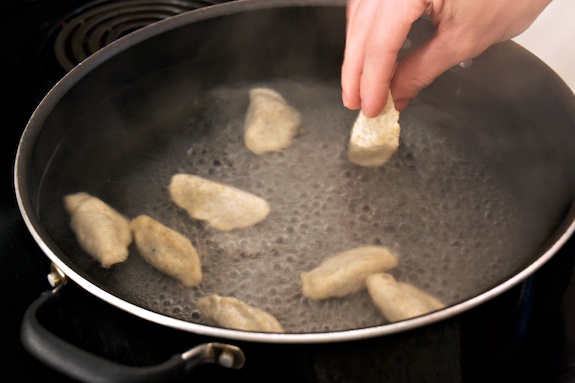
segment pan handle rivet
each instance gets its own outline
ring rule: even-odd
[[[50,285],[54,288],[58,288],[57,287],[66,283],[67,279],[66,275],[55,265],[51,263],[51,271],[47,276],[48,281]]]
[[[235,359],[234,354],[226,350],[225,350],[219,355],[218,362],[221,366],[228,368],[231,368],[234,364]]]

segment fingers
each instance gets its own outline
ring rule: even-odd
[[[347,7],[347,31],[346,44],[342,69],[342,99],[344,106],[353,110],[361,108],[360,85],[360,81],[363,71],[365,52],[365,42],[370,32],[370,24],[374,22],[375,10],[379,4],[379,1],[365,0],[349,0]]]
[[[401,59],[398,64],[391,83],[391,90],[394,97],[395,106],[398,111],[403,111],[414,97],[424,88],[428,86],[439,76],[453,67],[478,55],[490,45],[489,41],[470,37],[459,31],[438,32],[430,39]]]
[[[395,107],[400,112],[404,110],[412,99],[424,88],[431,84],[439,75],[460,62],[458,57],[453,53],[436,47],[443,44],[436,38],[428,41],[401,59],[397,66],[391,85],[391,90],[394,96]]]
[[[350,0],[348,4],[348,23],[346,47],[342,69],[342,98],[344,105],[350,109],[361,109],[367,117],[374,117],[378,115],[386,104],[389,87],[396,65],[398,53],[405,40],[413,22],[428,10],[429,2],[424,0],[409,1],[401,0]]]
[[[407,22],[402,18],[391,18],[387,17],[387,21],[383,24],[375,26],[373,32],[366,41],[366,46],[365,59],[360,84],[361,109],[367,117],[374,117],[378,115],[384,107],[387,101],[389,86],[396,67],[397,59],[399,51],[404,42],[411,27],[411,21]],[[378,9],[377,18],[381,20],[385,14],[392,12],[384,6]]]
[[[527,28],[552,0],[533,0],[526,2],[491,0],[472,1],[422,0],[348,0],[348,28],[342,75],[342,98],[345,106],[351,109],[361,108],[367,117],[374,117],[380,113],[387,100],[388,89],[391,89],[397,110],[402,111],[407,105],[422,89],[430,84],[441,74],[460,63],[477,56],[491,45],[512,38]],[[410,53],[397,64],[397,55],[413,23],[423,14],[428,14],[437,29],[433,37]]]

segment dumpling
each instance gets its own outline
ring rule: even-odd
[[[282,326],[274,316],[262,310],[253,307],[238,299],[231,297],[222,297],[216,294],[200,298],[197,303],[197,306],[202,316],[209,322],[222,327],[246,331],[283,333],[284,331]]]
[[[100,263],[102,267],[108,268],[114,264],[125,261],[129,254],[128,247],[132,241],[132,237],[128,219],[99,199],[85,192],[75,193],[64,197],[65,210],[71,215],[70,225],[82,249]]]
[[[146,215],[140,215],[131,221],[130,226],[134,234],[135,243],[139,252],[149,264],[161,272],[179,280],[187,287],[193,287],[199,285],[202,279],[201,266],[199,256],[195,248],[189,239],[177,232]]]
[[[392,275],[385,273],[379,273],[368,276],[366,280],[367,289],[374,303],[382,313],[390,322],[394,322],[419,316],[441,309],[445,307],[443,303],[431,295],[409,284],[396,281]]]
[[[255,88],[249,91],[250,99],[250,104],[246,114],[244,130],[244,141],[249,150],[258,155],[283,149],[291,145],[293,139],[297,134],[300,128],[301,122],[301,117],[300,113],[287,103],[285,99],[277,92],[268,88]]]
[[[348,157],[350,161],[358,165],[366,167],[375,167],[380,166],[387,162],[396,151],[399,145],[400,130],[399,119],[400,114],[395,108],[391,93],[388,94],[388,102],[379,116],[372,118],[367,118],[361,111],[352,128],[348,150]]]
[[[169,192],[172,199],[178,206],[187,211],[192,218],[205,221],[212,227],[218,230],[225,231],[252,226],[265,219],[270,211],[269,203],[262,198],[230,186],[207,180],[197,176],[186,174],[177,174],[172,177],[169,187]]]
[[[332,297],[342,297],[360,290],[365,287],[365,280],[368,275],[392,269],[398,265],[398,258],[387,247],[367,246],[353,249],[331,256],[326,259],[317,267],[309,272],[304,272],[300,274],[302,285],[302,292],[305,297],[312,299],[324,299]]]

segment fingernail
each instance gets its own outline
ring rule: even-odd
[[[398,112],[403,112],[403,111],[407,106],[409,104],[409,100],[401,99],[399,100],[394,100],[395,102],[395,107]]]
[[[368,118],[373,118],[377,116],[377,114],[374,114],[367,106],[362,103],[361,109],[363,114]]]
[[[347,98],[345,92],[342,91],[342,102],[344,106],[344,107],[348,108],[349,103]]]

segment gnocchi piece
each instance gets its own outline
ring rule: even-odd
[[[197,303],[197,306],[201,314],[207,321],[222,327],[246,331],[283,333],[284,329],[274,316],[262,310],[253,307],[238,299],[231,297],[222,297],[216,294],[200,298]]]
[[[301,121],[301,117],[300,113],[287,103],[285,99],[276,91],[268,88],[255,88],[249,91],[250,99],[250,103],[246,115],[244,129],[244,142],[248,149],[257,155],[261,155],[268,152],[274,152],[289,147],[300,129]]]
[[[399,113],[395,108],[391,93],[388,94],[388,102],[379,116],[372,118],[367,118],[361,111],[357,118],[352,129],[348,150],[348,157],[350,161],[358,165],[366,167],[377,167],[382,165],[388,161],[398,148],[400,134]]]
[[[70,225],[82,249],[100,263],[102,267],[106,268],[126,260],[129,254],[128,247],[132,241],[132,237],[128,219],[98,198],[84,192],[64,196],[64,205],[66,210],[70,215]]]
[[[302,291],[304,296],[311,299],[324,299],[332,297],[342,297],[360,290],[365,287],[365,279],[371,274],[388,270],[398,266],[398,257],[385,247],[367,246],[352,249],[332,256],[327,258],[317,267],[309,272],[304,272],[300,274],[302,285]]]
[[[396,281],[392,275],[385,273],[378,273],[369,276],[366,280],[366,285],[369,293],[374,303],[382,313],[390,322],[394,322],[419,316],[441,309],[445,307],[443,303],[431,295],[409,284]]]
[[[140,215],[131,221],[130,226],[133,232],[137,249],[146,261],[155,268],[163,273],[181,281],[186,287],[194,287],[201,283],[202,277],[200,259],[198,254],[195,248],[189,239],[177,232],[146,215]]]
[[[245,228],[256,224],[265,219],[270,211],[269,204],[264,199],[233,187],[187,174],[177,174],[172,177],[169,187],[169,192],[172,199],[178,206],[187,211],[192,218],[205,221],[212,227],[225,232],[240,228]]]

